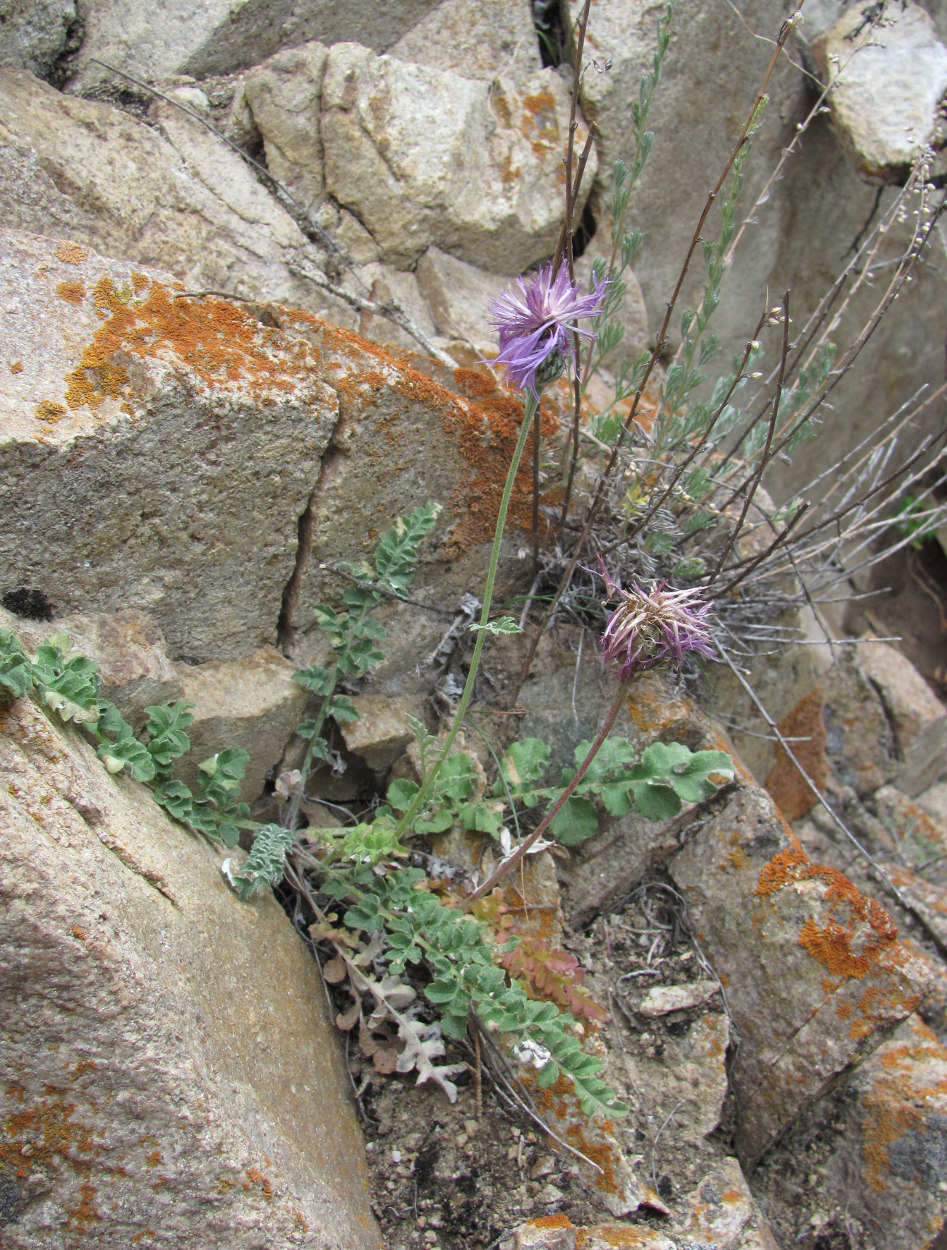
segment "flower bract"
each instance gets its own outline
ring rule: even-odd
[[[489,319],[498,332],[500,351],[494,362],[505,366],[507,382],[518,389],[529,390],[537,400],[541,387],[559,375],[567,360],[574,374],[577,368],[573,336],[573,330],[590,340],[596,337],[592,331],[578,328],[574,322],[594,317],[600,313],[609,279],[593,276],[593,290],[589,293],[570,281],[566,267],[562,264],[555,273],[552,264],[547,264],[531,275],[517,278],[518,291],[505,291],[491,300],[488,306]]]
[[[687,652],[694,652],[712,660],[719,659],[712,647],[711,628],[708,616],[713,605],[701,599],[699,589],[671,590],[664,581],[651,583],[649,588],[634,583],[631,590],[624,590],[612,581],[603,565],[603,574],[611,597],[620,599],[619,605],[610,615],[601,639],[602,653],[606,663],[618,663],[620,680],[629,681],[636,673],[665,664],[680,668]]]

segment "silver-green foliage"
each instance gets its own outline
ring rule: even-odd
[[[72,722],[91,739],[105,768],[112,774],[127,772],[133,779],[150,785],[155,799],[176,819],[215,845],[235,846],[241,829],[249,824],[249,807],[239,800],[240,783],[250,757],[239,748],[227,748],[199,765],[197,792],[172,776],[173,762],[191,748],[186,731],[193,720],[190,703],[183,701],[170,705],[149,707],[144,739],[139,739],[114,703],[101,696],[102,681],[94,662],[81,654],[67,654],[71,642],[66,635],[56,635],[38,646],[33,656],[27,654],[11,631],[0,630],[0,694],[18,698],[33,693],[40,703],[63,722]]]

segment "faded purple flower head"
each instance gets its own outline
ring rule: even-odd
[[[567,269],[563,264],[554,275],[552,264],[547,264],[530,276],[516,279],[521,293],[505,291],[491,300],[487,308],[491,324],[498,330],[500,351],[493,362],[505,365],[507,382],[518,389],[529,389],[538,401],[541,387],[558,376],[566,360],[570,360],[573,372],[577,369],[572,333],[574,329],[588,339],[597,337],[592,331],[579,329],[573,323],[578,319],[590,318],[600,314],[608,279],[593,276],[594,289],[590,294],[570,282]]]
[[[711,627],[707,619],[713,605],[701,599],[699,589],[669,590],[665,581],[652,582],[650,591],[634,583],[632,590],[624,590],[613,582],[600,559],[603,575],[611,597],[622,600],[610,616],[601,639],[603,657],[607,663],[620,663],[620,680],[628,682],[635,673],[667,663],[680,668],[686,652],[694,652],[714,661],[719,659],[711,646]]]

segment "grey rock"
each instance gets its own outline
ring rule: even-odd
[[[480,78],[490,81],[498,74],[525,76],[542,68],[542,64],[529,0],[479,0],[474,6],[467,0],[440,0],[433,9],[387,50],[389,54],[397,59],[455,72],[466,78]]]
[[[563,882],[564,905],[572,925],[579,928],[590,922],[595,916],[618,906],[644,877],[660,867],[676,850],[679,844],[681,820],[654,822],[634,814],[617,820],[606,819],[597,836],[573,851],[568,873]]]
[[[921,675],[899,650],[889,644],[870,641],[870,645],[861,646],[858,650],[858,664],[862,672],[879,693],[888,716],[899,758],[904,759],[906,753],[922,733],[934,722],[945,717],[944,706]]]
[[[919,793],[917,797],[918,804],[931,818],[939,827],[947,829],[947,782],[937,782]]]
[[[859,176],[889,183],[901,180],[922,146],[934,143],[940,147],[947,133],[937,111],[947,87],[947,48],[938,38],[933,20],[923,7],[910,1],[886,7],[882,20],[866,24],[863,5],[851,6],[812,48],[825,82],[833,87],[828,98],[834,123]]]
[[[323,44],[313,42],[277,53],[249,72],[244,78],[243,93],[255,124],[263,140],[267,170],[287,187],[293,196],[307,209],[321,198],[325,190],[319,122],[322,83],[328,52]]]
[[[875,793],[872,802],[879,816],[892,835],[897,860],[908,868],[947,887],[947,810],[937,808],[930,792],[924,792],[912,801],[894,786],[884,786]]]
[[[825,1162],[827,1195],[872,1231],[872,1243],[879,1250],[892,1250],[935,1245],[946,1225],[943,1188],[947,1162],[947,1050],[915,1016],[907,1022],[846,1082],[845,1095],[834,1102],[832,1122],[835,1148]]]
[[[793,752],[803,765],[817,765],[822,745],[815,741],[813,714],[817,717],[819,704],[825,697],[825,690],[821,691],[810,648],[790,643],[781,648],[778,666],[763,658],[744,657],[743,663],[749,670],[749,685],[787,739],[792,739]],[[708,676],[713,706],[721,710],[721,721],[743,764],[761,784],[767,784],[781,757],[781,750],[752,698],[727,666],[720,664],[711,667]],[[789,631],[797,627],[798,613],[791,609],[777,623]],[[806,768],[817,782],[818,768]]]
[[[635,265],[653,327],[659,326],[702,207],[725,162],[770,55],[770,46],[747,36],[741,19],[752,29],[775,34],[787,13],[779,0],[752,0],[735,15],[724,6],[700,5],[674,11],[674,38],[646,126],[656,134],[655,147],[633,193],[628,225],[645,230],[645,243]],[[625,0],[598,8],[591,16],[584,55],[592,61],[582,80],[582,112],[596,124],[602,187],[595,200],[600,228],[609,225],[603,202],[610,192],[612,163],[619,158],[630,167],[636,152],[629,101],[638,99],[641,77],[650,67],[656,44],[656,22],[665,13],[640,0]],[[763,221],[751,236],[740,267],[743,273],[733,275],[727,292],[735,307],[758,306],[761,296],[751,285],[765,269],[767,248],[774,235],[773,226]],[[776,126],[758,136],[745,194],[749,203],[764,179],[763,172],[787,140]],[[792,99],[795,73],[787,63],[780,67],[771,86],[774,97]],[[691,307],[705,273],[700,266],[685,288],[685,307]],[[739,89],[735,81],[732,58],[719,55],[720,47],[740,48]],[[568,13],[574,23],[582,11],[582,0],[569,0]],[[668,178],[667,170],[687,166],[685,178]],[[739,105],[735,100],[735,88],[743,93]],[[709,103],[720,100],[723,113]],[[677,316],[670,332],[677,336]]]
[[[70,83],[70,90],[85,90],[108,74],[100,66],[91,64],[92,56],[145,80],[154,81],[183,73],[200,77],[246,69],[282,49],[316,40],[326,44],[355,40],[383,52],[425,15],[437,0],[313,0],[302,6],[287,0],[211,0],[197,5],[183,0],[160,0],[146,7],[133,0],[96,0],[88,6],[85,35],[77,73]]]
[[[761,789],[743,788],[701,828],[669,864],[669,872],[687,900],[689,916],[706,956],[726,986],[727,1000],[742,1042],[730,1076],[737,1107],[736,1149],[744,1166],[752,1166],[808,1106],[820,1098],[845,1071],[882,1043],[897,1024],[917,1008],[925,987],[924,974],[897,939],[897,927],[881,906],[860,893],[839,871],[812,863]]]
[[[843,257],[872,214],[890,208],[896,190],[886,191],[875,207],[875,190],[856,174],[827,118],[817,117],[803,137],[796,133],[812,105],[811,84],[786,56],[767,85],[771,102],[744,169],[745,187],[737,211],[741,234],[738,252],[724,279],[721,302],[710,326],[722,343],[721,359],[742,348],[754,326],[747,310],[762,308],[762,301],[791,287],[793,323],[799,328],[837,277]],[[725,5],[695,5],[675,10],[672,43],[647,125],[656,132],[655,147],[633,193],[628,224],[643,230],[646,239],[634,265],[654,333],[660,325],[707,195],[720,176],[772,52],[768,36],[775,37],[787,13],[779,0],[752,0],[737,13]],[[931,312],[947,301],[947,266],[938,246],[862,351],[857,368],[834,393],[815,440],[794,450],[791,464],[773,465],[766,478],[779,503],[799,493],[846,448],[867,437],[923,384],[938,388],[943,378],[942,328]],[[638,0],[624,0],[593,11],[586,51],[607,73],[588,68],[583,79],[583,113],[597,124],[600,176],[592,200],[600,235],[607,238],[611,166],[617,157],[631,164],[635,147],[628,100],[637,98],[641,77],[651,64],[658,11]],[[879,293],[862,285],[831,335],[836,343],[852,342],[875,310]],[[910,201],[904,222],[891,225],[874,260],[885,273],[910,244],[915,200]],[[699,301],[705,268],[693,263],[668,333],[672,348],[679,340],[679,314]],[[931,408],[919,418],[919,428],[936,433],[942,414]],[[781,178],[769,185],[762,201],[755,203],[790,143]],[[716,237],[719,227],[712,212],[702,237]],[[580,0],[570,0],[569,13],[574,21],[582,7]],[[686,169],[686,178],[668,178],[668,169]]]
[[[684,1200],[692,1205],[689,1222],[673,1232],[680,1247],[712,1246],[715,1250],[780,1250],[736,1158],[724,1158],[706,1174],[693,1192]]]
[[[470,263],[509,273],[518,273],[553,250],[561,224],[562,166],[569,116],[568,87],[554,71],[539,71],[526,78],[498,78],[489,83],[375,54],[351,42],[331,48],[323,90],[322,134],[327,188],[340,204],[354,212],[377,241],[384,259],[408,268],[431,243]]]
[[[394,702],[383,695],[363,694],[355,696],[351,700],[359,715],[359,721],[343,723],[340,727],[347,748],[354,754],[360,756],[373,771],[388,770],[402,754],[414,737],[406,719],[407,714],[423,721],[424,715],[423,703],[415,700]]]
[[[823,714],[826,731],[826,755],[835,773],[860,796],[867,796],[892,779],[897,770],[896,749],[893,731],[877,689],[865,676],[850,650],[839,649],[839,663],[825,677],[822,684]]]
[[[87,253],[76,245],[8,233],[0,260],[0,287],[8,358],[21,369],[0,371],[0,591],[26,585],[44,593],[58,614],[136,609],[150,614],[166,636],[172,658],[228,660],[275,640],[283,591],[295,568],[299,515],[304,514],[337,418],[337,404],[305,343],[263,326],[235,306],[218,301],[176,300],[168,279]]]
[[[195,121],[165,103],[156,112],[162,132],[105,104],[64,95],[24,73],[0,70],[0,131],[7,141],[0,149],[0,194],[5,204],[5,227],[70,239],[108,255],[117,255],[174,272],[192,289],[226,291],[246,297],[261,295],[319,307],[313,287],[290,273],[286,265],[305,254],[308,244],[288,213],[266,192],[241,159]]]
[[[910,797],[916,797],[947,778],[947,718],[942,718],[928,723],[908,749],[903,762],[897,772],[896,781],[898,788]]]
[[[702,1005],[720,991],[716,981],[702,981],[670,986],[655,986],[648,990],[634,1009],[647,1018],[654,1019],[676,1012],[691,1009]]]
[[[348,1096],[346,1076],[315,967],[273,898],[242,905],[220,877],[217,853],[166,818],[142,786],[108,777],[89,744],[55,727],[31,701],[19,700],[5,708],[0,738],[3,906],[0,910],[0,1006],[4,1023],[0,1051],[5,1149],[16,1161],[5,1203],[4,1247],[23,1250],[41,1245],[89,1244],[119,1250],[154,1235],[207,1247],[306,1247],[310,1250],[377,1250],[381,1243],[367,1201],[362,1143]]]
[[[77,19],[77,8],[75,0],[5,0],[0,10],[0,66],[27,70],[39,76],[46,76],[66,50],[73,25]]]
[[[435,246],[430,246],[418,262],[416,274],[420,292],[426,302],[438,334],[450,339],[460,339],[471,344],[479,354],[489,358],[496,353],[496,334],[487,321],[487,307],[490,300],[511,283],[510,279],[457,259]]]
[[[379,347],[298,311],[270,305],[269,313],[290,337],[303,336],[319,361],[320,375],[334,387],[339,399],[339,420],[308,515],[308,555],[286,601],[289,653],[301,667],[310,664],[323,650],[316,609],[320,603],[338,603],[349,582],[337,569],[340,562],[369,560],[383,533],[402,515],[427,502],[443,504],[436,525],[423,544],[410,595],[415,602],[383,604],[376,615],[388,632],[383,647],[387,664],[372,673],[376,688],[390,695],[429,691],[429,674],[416,675],[454,621],[461,598],[482,580],[485,550],[492,539],[498,503],[522,409],[521,402],[480,373],[474,374],[480,391],[477,403],[467,399]],[[499,597],[515,592],[529,572],[520,534],[529,527],[529,494],[524,485],[514,492],[508,535],[504,541],[497,587]],[[455,371],[461,382],[467,371]]]
[[[228,747],[243,748],[251,759],[241,785],[241,800],[251,802],[261,794],[265,779],[275,770],[298,724],[302,721],[308,698],[307,692],[291,678],[296,668],[272,647],[265,647],[237,661],[174,666],[186,700],[193,702],[194,722],[187,731],[192,750],[176,764],[176,775],[194,788],[199,763]]]
[[[353,270],[353,278],[359,289],[367,292],[367,298],[380,307],[394,303],[409,316],[413,325],[432,342],[437,338],[437,330],[415,275],[383,264],[370,262]],[[417,351],[418,343],[414,337],[388,317],[367,311],[359,317],[358,330],[363,337],[389,346],[401,352],[412,353]]]

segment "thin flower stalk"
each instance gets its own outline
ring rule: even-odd
[[[687,653],[695,653],[715,661],[720,660],[712,645],[709,615],[713,605],[700,599],[698,590],[668,590],[663,583],[653,583],[650,592],[637,585],[630,591],[624,590],[614,582],[602,563],[602,573],[611,599],[617,597],[622,601],[611,614],[601,639],[602,654],[606,664],[618,665],[619,687],[596,737],[575,773],[539,824],[508,858],[503,860],[481,885],[464,899],[462,905],[466,910],[479,898],[490,892],[499,881],[525,857],[546,831],[581,781],[609,735],[625,703],[633,682],[645,672],[658,667],[682,667]]]
[[[452,723],[441,751],[430,771],[422,780],[421,786],[409,807],[398,823],[396,835],[400,836],[412,827],[412,822],[426,799],[459,731],[472,695],[486,638],[502,538],[514,484],[533,420],[540,401],[527,392],[524,397],[524,413],[518,438],[507,474],[498,514],[492,550],[484,588],[480,624],[464,688]]]
[[[489,893],[526,855],[547,830],[556,816],[574,792],[609,735],[625,703],[631,683],[622,681],[596,737],[584,759],[553,805],[538,825],[510,856],[503,860],[481,885],[463,899],[461,906],[467,911],[477,899]]]

